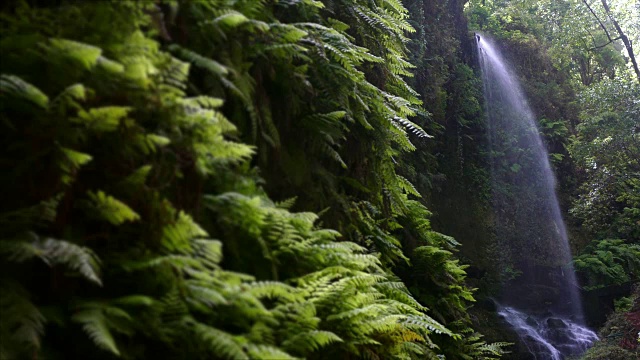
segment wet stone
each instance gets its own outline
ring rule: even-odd
[[[547,322],[547,326],[553,329],[563,328],[561,329],[563,329],[568,327],[566,323],[561,319],[555,318],[550,318],[545,322]]]

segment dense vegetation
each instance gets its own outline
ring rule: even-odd
[[[12,170],[1,182],[11,197],[3,203],[2,357],[42,356],[65,358],[91,353],[96,357],[153,358],[271,358],[346,356],[378,358],[420,358],[444,354],[454,357],[495,357],[501,353],[500,344],[486,345],[472,329],[465,309],[474,298],[464,283],[464,268],[453,255],[458,242],[429,229],[428,213],[412,184],[396,172],[395,159],[416,148],[412,143],[429,135],[407,118],[422,112],[417,94],[404,82],[411,65],[405,60],[405,32],[412,31],[405,8],[397,1],[323,3],[316,1],[271,3],[250,0],[233,2],[204,1],[171,3],[111,2],[63,2],[47,8],[24,2],[5,6],[3,19],[2,70],[3,163]],[[411,283],[419,287],[415,299],[393,271],[395,265],[411,266]],[[323,213],[292,212],[292,207]]]
[[[559,192],[572,232],[572,245],[585,289],[601,289],[638,282],[640,273],[640,77],[633,66],[633,44],[640,44],[640,27],[618,2],[569,1],[357,0],[166,0],[148,1],[14,0],[1,4],[0,75],[0,183],[4,196],[0,206],[0,359],[44,358],[215,359],[365,358],[370,359],[496,359],[508,351],[509,333],[496,332],[490,306],[471,307],[476,297],[487,298],[518,275],[518,268],[499,268],[495,260],[510,245],[495,236],[482,94],[473,36],[467,26],[494,34],[516,65],[537,115],[560,182]],[[618,300],[618,310],[603,331],[625,327],[623,338],[594,348],[594,353],[638,354],[638,295]]]

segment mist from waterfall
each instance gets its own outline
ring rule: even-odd
[[[481,67],[487,116],[487,124],[490,152],[492,195],[496,241],[498,250],[495,254],[497,266],[510,272],[516,280],[504,286],[500,299],[499,313],[507,320],[527,345],[534,358],[556,360],[585,350],[597,337],[583,326],[584,319],[578,284],[571,263],[571,252],[566,229],[556,193],[556,180],[551,165],[548,152],[539,132],[534,114],[515,74],[492,41],[486,35],[477,35],[478,52]],[[560,329],[548,330],[547,321],[563,327],[563,331],[580,331],[582,336],[565,335],[560,342],[549,338],[550,334],[557,333]]]

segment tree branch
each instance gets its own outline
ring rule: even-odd
[[[603,5],[609,18],[612,22],[625,46],[632,63],[635,72],[638,80],[640,83],[640,69],[636,60],[633,50],[632,44],[626,35],[623,31],[618,22],[616,21],[611,12],[608,3],[604,0],[600,0]]]
[[[605,47],[613,42],[617,40],[621,40],[622,38],[623,37],[619,37],[612,39],[606,43],[602,45],[599,46],[594,46],[593,48],[589,49],[591,51],[600,49]],[[595,45],[595,43],[593,44]]]
[[[607,28],[606,27],[592,8],[588,3],[587,0],[582,0],[592,14],[598,22],[601,28],[602,28],[610,42],[614,42],[613,41]]]

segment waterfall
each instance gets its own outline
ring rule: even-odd
[[[549,154],[539,133],[535,117],[517,77],[491,40],[484,35],[476,35],[482,75],[487,116],[487,127],[490,151],[492,194],[494,213],[495,232],[499,250],[494,254],[497,265],[510,277],[504,281],[499,314],[514,328],[535,358],[555,360],[584,351],[597,337],[582,325],[584,321],[579,289],[571,262],[571,252],[565,227],[556,193],[556,180],[549,159]],[[562,328],[549,330],[549,323]]]
[[[594,341],[598,340],[597,336],[594,332],[583,326],[565,318],[557,317],[553,315],[544,315],[540,316],[530,315],[510,307],[499,307],[498,312],[514,329],[518,334],[521,340],[536,360],[562,360],[565,356],[576,355],[580,355],[589,348]]]

